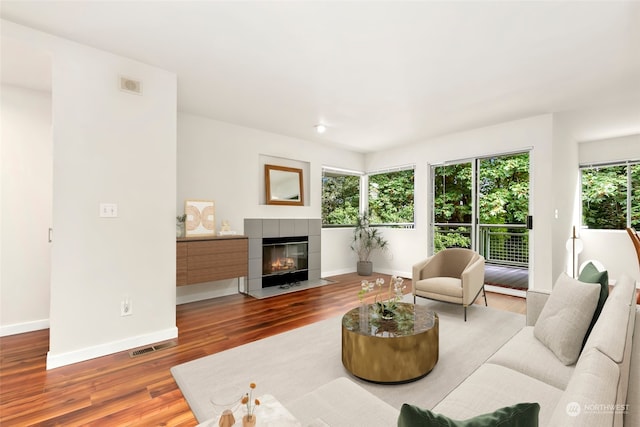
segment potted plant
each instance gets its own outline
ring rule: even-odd
[[[378,229],[370,227],[370,215],[365,211],[363,214],[358,216],[355,225],[351,248],[356,254],[358,258],[357,267],[357,274],[363,276],[370,276],[373,271],[373,265],[370,259],[372,254],[377,250],[383,251],[387,249],[388,243],[382,236]]]

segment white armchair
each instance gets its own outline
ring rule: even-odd
[[[482,290],[486,306],[487,300],[484,291],[484,270],[485,258],[476,252],[469,249],[459,248],[449,248],[441,251],[425,260],[413,265],[413,275],[412,279],[414,304],[417,296],[430,299],[460,304],[464,307],[464,319],[466,322],[466,315],[467,307],[473,303]]]

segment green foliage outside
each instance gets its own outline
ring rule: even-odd
[[[471,230],[470,227],[460,227],[452,228],[436,227],[436,232],[434,235],[434,254],[444,249],[452,247],[471,248],[471,243],[470,234]]]
[[[470,163],[456,164],[436,167],[434,177],[434,214],[436,223],[471,223],[472,207],[471,193],[472,183],[472,171]]]
[[[370,219],[372,224],[383,224],[414,223],[414,169],[393,172],[373,175],[369,175],[369,195],[368,199]]]
[[[627,204],[628,168],[630,168],[631,181],[632,185],[630,194],[631,202],[630,222],[632,227],[638,228],[640,221],[640,164],[628,166],[622,165],[597,168],[582,169],[582,205],[583,225],[593,229],[624,229],[627,225]]]
[[[487,224],[525,224],[528,216],[529,192],[529,157],[528,153],[509,156],[505,156],[483,159],[480,162],[479,188],[480,192],[479,207],[479,215],[480,223]]]
[[[471,198],[472,178],[471,163],[456,164],[436,167],[434,173],[434,214],[436,223],[455,223],[470,224],[472,216],[472,202]],[[434,249],[435,253],[448,247],[471,248],[470,227],[454,226],[449,227],[437,227],[434,236]]]
[[[481,159],[479,163],[479,223],[484,224],[525,224],[528,215],[529,191],[529,158],[528,153],[504,156]],[[435,223],[453,225],[436,227],[434,238],[434,250],[437,252],[447,247],[471,247],[471,229],[457,224],[471,224],[473,214],[472,197],[472,164],[469,162],[435,167],[434,172],[434,215]],[[495,232],[506,232],[508,228],[496,228]],[[494,247],[501,247],[500,242],[493,241]],[[506,234],[502,239],[506,242],[509,238]]]
[[[323,225],[352,225],[356,223],[359,213],[360,185],[360,177],[351,175],[334,175],[326,174],[323,176],[322,195],[322,219]]]

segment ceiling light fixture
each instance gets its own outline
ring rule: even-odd
[[[316,132],[319,134],[323,134],[326,130],[326,126],[322,124],[319,124],[315,126]]]

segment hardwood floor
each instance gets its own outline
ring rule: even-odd
[[[358,304],[357,294],[362,278],[354,273],[330,278],[337,283],[261,300],[242,295],[234,295],[177,306],[177,325],[180,333],[175,346],[133,358],[127,351],[47,371],[45,366],[49,335],[48,330],[39,331],[0,338],[0,426],[56,425],[135,426],[192,426],[198,424],[169,371],[172,366],[341,314]],[[525,299],[503,295],[487,293],[489,306],[519,313],[525,313]],[[386,278],[388,284],[389,276],[375,274]]]

